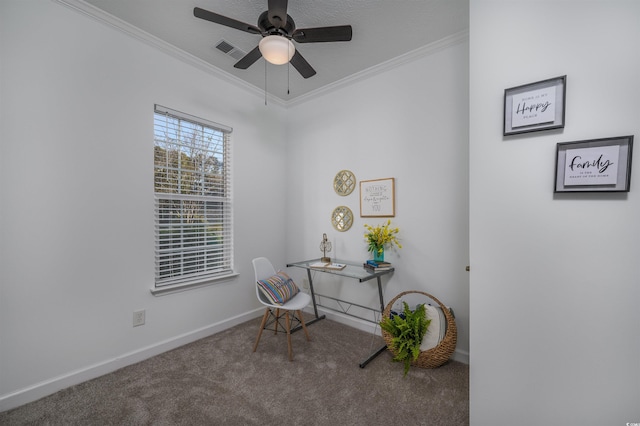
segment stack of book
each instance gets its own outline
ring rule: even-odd
[[[388,262],[381,261],[367,260],[363,265],[365,269],[375,272],[389,270],[393,268],[392,264]]]

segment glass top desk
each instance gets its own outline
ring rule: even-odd
[[[393,272],[394,268],[376,272],[365,269],[362,264],[350,261],[338,260],[332,260],[332,263],[337,263],[347,265],[342,269],[335,269],[312,267],[312,265],[320,261],[320,259],[310,260],[288,263],[286,267],[296,267],[306,269],[313,306],[315,318],[306,323],[311,324],[325,318],[325,315],[318,315],[318,306],[347,315],[377,324],[377,321],[348,312],[349,308],[353,306],[372,311],[382,313],[385,308],[383,296],[381,277]],[[380,306],[379,310],[368,306],[359,305],[353,302],[339,299],[329,296],[317,294],[314,290],[311,271],[335,275],[342,277],[353,279],[363,282],[376,279],[377,283]],[[363,368],[374,358],[386,349],[386,344],[371,354],[369,357],[360,363],[360,367]],[[338,302],[339,309],[323,305],[319,302],[317,296],[333,300]]]

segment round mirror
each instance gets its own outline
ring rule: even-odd
[[[332,224],[334,228],[338,231],[343,232],[349,230],[353,223],[353,213],[348,207],[344,206],[340,206],[335,208],[332,214]]]
[[[349,195],[355,188],[356,184],[356,180],[355,176],[351,171],[347,170],[342,170],[335,175],[334,182],[334,189],[336,193],[342,196]]]

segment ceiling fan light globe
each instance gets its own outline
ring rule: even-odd
[[[284,36],[270,35],[261,39],[259,43],[259,49],[263,57],[270,63],[276,65],[280,65],[288,63],[295,53],[295,47],[291,41]]]

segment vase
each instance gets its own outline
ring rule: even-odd
[[[374,261],[379,262],[383,262],[384,260],[384,247],[380,249],[382,250],[374,250]]]

